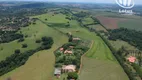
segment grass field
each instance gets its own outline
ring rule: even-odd
[[[118,27],[122,27],[130,29],[133,29],[138,31],[142,31],[142,19],[130,19],[125,21],[121,21],[118,23]]]
[[[51,53],[56,49],[51,48],[53,49],[46,51],[41,51],[36,53],[32,56],[31,56],[24,66],[18,68],[12,71],[5,75],[0,77],[0,80],[5,80],[9,77],[11,77],[12,80],[51,80],[52,76],[53,69],[55,58],[54,59],[54,54]],[[54,48],[56,48],[55,46]]]
[[[55,26],[55,29],[47,26],[41,22],[39,20],[36,24],[36,25],[28,27],[22,29],[22,33],[30,36],[29,39],[37,39],[44,35],[48,36],[52,36],[54,40],[54,44],[52,48],[49,50],[45,51],[41,51],[36,53],[32,56],[30,58],[25,65],[14,70],[5,75],[0,77],[0,80],[3,80],[7,78],[8,77],[10,77],[15,80],[51,80],[51,77],[53,77],[53,67],[55,59],[53,52],[54,51],[63,44],[67,42],[67,36],[63,35],[70,32],[73,36],[79,37],[83,39],[86,39],[92,41],[93,39],[94,43],[92,47],[87,53],[83,59],[83,67],[79,76],[80,80],[123,80],[128,80],[128,78],[121,67],[116,60],[107,46],[100,37],[99,37],[93,32],[89,32],[87,29],[80,27],[79,23],[75,20],[71,20],[70,23],[70,27],[68,28],[61,28]],[[65,15],[61,14],[59,14],[52,16],[51,17],[52,13],[47,13],[49,14],[45,14],[37,16],[36,17],[47,23],[66,23],[68,20],[65,19]],[[49,20],[45,21],[45,19],[46,18]]]
[[[60,28],[59,30],[68,32],[72,32],[73,35],[76,36],[87,39],[92,40],[94,40],[94,44],[92,48],[92,49],[89,50],[86,55],[83,59],[83,67],[81,71],[80,78],[80,80],[85,80],[89,79],[90,80],[100,80],[102,79],[99,79],[103,77],[105,78],[103,79],[102,80],[128,80],[128,79],[127,75],[126,75],[121,67],[117,62],[113,56],[111,52],[104,42],[103,42],[101,38],[95,35],[94,33],[90,32],[83,28],[79,28],[77,29],[75,28],[73,32],[73,29],[69,30],[70,29],[62,29]],[[89,71],[88,73],[86,70],[87,68]],[[74,31],[79,30],[79,32],[76,32]],[[100,75],[102,72],[103,74],[104,75]],[[108,79],[107,76],[110,76]],[[105,65],[101,65],[103,64],[105,63]],[[110,67],[115,67],[113,68]],[[109,72],[106,71],[108,70]],[[98,74],[99,72],[99,75]]]
[[[94,23],[92,19],[92,18],[87,17],[89,18],[84,18],[82,22],[84,23],[82,24],[86,24],[84,25],[89,24],[90,24]]]
[[[99,24],[95,25],[90,25],[87,27],[92,28],[98,31],[102,31],[107,32],[107,30]]]
[[[112,54],[110,50],[100,37],[96,36],[97,35],[93,32],[89,32],[87,29],[80,27],[80,26],[77,21],[73,20],[74,21],[70,21],[71,25],[70,28],[60,28],[56,27],[56,29],[64,33],[70,33],[74,36],[79,37],[83,39],[92,40],[94,41],[94,43],[92,47],[87,53],[85,57],[83,59],[83,67],[81,71],[79,79],[82,80],[89,80],[87,79],[92,80],[129,80],[127,76]],[[87,72],[86,70],[87,68]]]
[[[25,41],[18,43],[18,41],[16,40],[9,43],[6,43],[0,44],[0,48],[3,48],[3,50],[0,50],[0,61],[5,59],[7,57],[14,53],[15,49],[20,49],[22,53],[23,52],[29,50],[34,49],[40,46],[40,45],[35,43],[35,42],[37,38],[42,38],[40,37],[47,35],[45,33],[41,33],[43,29],[39,27],[41,26],[45,26],[38,21],[36,25],[31,25],[28,27],[22,28],[21,31],[24,35],[28,35],[27,39],[26,37],[25,40]],[[22,48],[22,44],[24,44],[25,43],[29,46],[26,48]]]
[[[89,80],[87,79],[92,80],[129,80],[127,76],[124,72],[120,66],[120,65],[115,62],[107,60],[101,60],[85,57],[83,59],[83,67],[81,71],[80,78],[80,80]]]
[[[124,72],[123,70],[114,57],[109,49],[106,45],[100,38],[96,38],[94,41],[94,43],[92,47],[87,53],[85,57],[83,59],[83,67],[81,71],[80,78],[80,80],[85,80],[89,79],[90,80],[95,80],[93,79],[98,80],[129,80],[127,76]]]
[[[67,23],[68,21],[69,20],[65,19],[66,16],[62,14],[55,14],[52,12],[47,13],[49,14],[38,15],[40,16],[34,16],[34,18],[41,18],[39,19],[48,23]],[[47,20],[48,21],[45,20],[46,18]],[[54,15],[54,16],[53,17],[53,15]]]
[[[118,50],[123,46],[124,47],[128,50],[137,50],[135,47],[126,42],[121,40],[116,40],[118,41],[110,41],[110,42],[115,49]]]
[[[15,80],[51,80],[52,76],[53,78],[54,65],[55,59],[54,54],[53,52],[59,47],[67,42],[68,40],[67,36],[66,36],[63,34],[47,26],[41,22],[37,20],[36,25],[32,25],[28,27],[21,29],[22,33],[26,35],[29,35],[29,39],[31,39],[31,42],[28,43],[36,42],[34,40],[42,37],[43,36],[49,36],[53,37],[54,41],[54,43],[51,49],[43,51],[38,52],[36,53],[32,56],[30,58],[26,63],[26,64],[0,77],[0,80],[4,80],[9,77],[10,77]]]

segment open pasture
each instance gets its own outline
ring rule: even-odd
[[[37,39],[39,39],[43,36],[49,36],[53,37],[54,43],[51,49],[38,52],[31,56],[27,62],[26,63],[26,64],[6,74],[0,77],[0,80],[4,80],[8,78],[9,77],[13,80],[52,80],[54,68],[55,57],[54,56],[54,51],[59,47],[67,42],[68,40],[67,36],[51,28],[44,24],[40,21],[37,21],[35,25],[32,25],[28,27],[26,27],[22,29],[21,28],[21,32],[25,35],[28,35],[28,38],[32,41],[28,43],[35,43],[36,38]]]

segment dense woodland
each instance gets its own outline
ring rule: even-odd
[[[7,43],[14,40],[23,38],[24,37],[23,34],[17,33],[15,32],[17,31],[0,31],[0,43]]]

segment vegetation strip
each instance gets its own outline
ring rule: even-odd
[[[86,54],[92,47],[94,43],[94,41],[92,40],[89,50],[81,56],[81,59],[80,68],[78,72],[78,74],[80,74],[83,64],[83,60],[82,59]]]

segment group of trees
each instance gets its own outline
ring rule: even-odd
[[[7,43],[14,40],[19,39],[24,37],[23,34],[17,33],[15,32],[17,31],[0,31],[0,35],[1,33],[0,38],[0,43]]]
[[[73,79],[77,80],[78,78],[78,74],[75,72],[72,72],[68,73],[67,79]]]
[[[64,50],[63,52],[59,50],[55,51],[55,53],[54,53],[56,57],[55,67],[62,67],[62,65],[76,65],[76,70],[78,71],[80,67],[81,61],[81,57],[89,48],[80,44],[83,43],[81,41],[77,42],[72,42],[72,40],[71,41],[70,39],[72,39],[72,37],[71,35],[70,37],[69,42],[63,45],[61,48],[63,48]],[[69,72],[67,78],[68,79],[72,79],[77,80],[78,79],[78,75],[77,72]],[[73,52],[72,54],[64,54],[64,51],[67,50],[69,50]],[[72,49],[71,47],[72,45]]]
[[[42,45],[36,49],[35,50],[31,50],[21,53],[20,49],[16,49],[14,53],[10,56],[8,57],[4,60],[0,62],[0,76],[3,75],[8,72],[20,66],[25,64],[29,57],[35,53],[41,50],[48,49],[50,49],[53,43],[53,41],[52,37],[42,37]],[[23,44],[23,47],[27,47],[27,45],[25,44]]]
[[[64,44],[62,47],[64,50],[63,52],[59,51],[60,50],[55,51],[56,61],[55,67],[61,67],[63,65],[67,65],[71,64],[76,65],[77,69],[81,68],[80,67],[80,63],[81,57],[89,48],[85,46],[81,45],[81,42],[71,42]],[[72,54],[64,54],[64,51],[67,50],[72,51]],[[70,48],[70,46],[73,46],[73,48]]]
[[[42,44],[40,48],[43,49],[47,49],[51,48],[51,46],[54,42],[52,38],[53,37],[48,37],[44,36],[46,37],[42,37],[41,42],[42,40]]]
[[[137,64],[133,63],[132,65],[133,67],[141,78],[142,78],[142,71],[141,67]]]
[[[141,37],[142,33],[141,31],[132,30],[124,28],[118,28],[120,29],[111,30],[110,33],[109,39],[111,40],[115,40],[119,39],[125,41],[134,46],[141,50],[142,50],[142,35]]]
[[[80,12],[73,15],[79,18],[82,18],[88,16],[89,13],[82,11]]]

